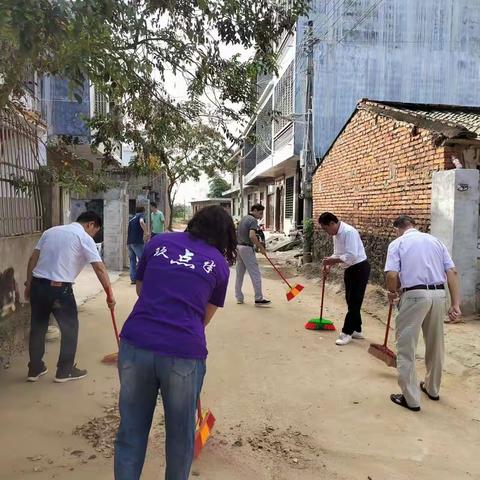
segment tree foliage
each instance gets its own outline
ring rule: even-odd
[[[221,198],[223,193],[229,189],[231,185],[221,176],[216,175],[209,180],[209,192],[208,194],[209,198]]]
[[[232,154],[227,147],[225,138],[219,130],[212,125],[208,125],[200,121],[188,121],[177,108],[165,103],[156,103],[147,98],[141,98],[128,103],[129,121],[113,122],[107,117],[94,120],[93,125],[96,131],[95,142],[102,144],[108,149],[113,147],[114,140],[132,144],[137,153],[130,166],[138,174],[163,173],[167,176],[167,192],[170,209],[173,208],[177,187],[188,180],[199,180],[204,173],[212,177],[224,171],[230,171],[233,167],[230,160]],[[182,111],[195,111],[197,105],[182,105]]]
[[[209,87],[215,90],[215,102],[219,114],[236,115],[231,104],[243,104],[242,113],[252,113],[252,102],[255,98],[255,80],[258,73],[275,70],[275,41],[287,29],[293,29],[296,18],[307,9],[303,0],[292,2],[217,0],[185,0],[175,1],[141,0],[0,0],[0,72],[3,76],[3,82],[0,86],[0,108],[5,107],[12,95],[21,96],[24,86],[24,80],[33,70],[43,74],[54,74],[70,79],[74,86],[81,86],[87,78],[114,100],[137,95],[141,91],[149,90],[151,98],[166,101],[162,85],[167,71],[184,75],[191,99],[198,99]],[[226,59],[221,49],[226,45],[237,45],[255,52],[250,59],[243,61],[238,55]],[[289,10],[283,6],[292,3]]]

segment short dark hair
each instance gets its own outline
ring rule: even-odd
[[[258,203],[253,205],[252,204],[250,211],[264,211],[265,209],[265,208],[262,204]]]
[[[94,222],[95,226],[101,228],[103,224],[101,217],[96,213],[92,211],[87,211],[80,214],[77,219],[76,222],[83,224]]]
[[[400,215],[400,216],[396,218],[393,224],[394,228],[405,228],[409,226],[409,225],[413,226],[417,225],[416,224],[415,220],[411,217],[407,215]]]
[[[137,206],[136,209],[136,213],[144,213],[145,211],[145,207],[143,206]]]
[[[237,238],[233,219],[223,207],[216,205],[212,205],[199,210],[189,222],[186,231],[190,233],[193,237],[202,239],[209,244],[215,247],[223,254],[230,265],[235,263],[236,256]]]
[[[332,213],[328,212],[323,212],[319,217],[318,221],[320,225],[328,226],[332,223],[338,223],[339,221],[337,217]]]
[[[151,201],[150,204],[151,207],[156,208],[157,208],[157,203],[153,201]]]

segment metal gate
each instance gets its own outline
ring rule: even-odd
[[[6,112],[0,112],[0,236],[9,236],[27,234],[41,231],[43,227],[42,206],[37,174],[38,166],[39,141],[36,127],[17,115]]]

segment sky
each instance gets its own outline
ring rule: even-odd
[[[193,200],[197,200],[207,198],[209,190],[208,179],[207,175],[202,175],[199,181],[189,181],[179,186],[175,200],[175,203],[188,203]],[[188,99],[187,84],[185,80],[181,74],[174,75],[171,71],[167,70],[164,72],[165,78],[164,87],[169,94],[178,101],[184,101]],[[242,46],[234,45],[220,45],[221,53],[224,58],[228,58],[239,53],[241,59],[245,60],[251,55],[252,51],[244,49]],[[123,145],[122,163],[128,165],[130,158],[133,153],[128,145]],[[239,123],[232,122],[229,126],[234,135],[240,134],[243,128]],[[231,184],[231,174],[226,173],[223,177]],[[208,104],[208,99],[204,97],[203,100]]]
[[[183,184],[179,187],[175,202],[178,203],[188,203],[193,200],[197,200],[206,198],[209,190],[207,175],[202,175],[199,181],[189,181]],[[188,99],[186,82],[181,74],[173,75],[173,72],[165,71],[165,87],[168,93],[178,101],[186,100]],[[252,51],[245,50],[240,46],[221,45],[221,52],[223,57],[228,58],[239,53],[242,60],[246,60]],[[236,134],[240,132],[242,128],[238,123],[230,125],[232,131]],[[221,175],[231,184],[231,174]]]

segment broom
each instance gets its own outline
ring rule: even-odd
[[[324,269],[323,273],[322,286],[321,300],[320,313],[320,317],[311,319],[305,324],[305,328],[309,330],[328,330],[335,331],[336,329],[332,321],[323,318],[324,297],[327,272]]]
[[[391,350],[387,346],[387,344],[392,314],[393,306],[394,305],[390,304],[389,309],[386,330],[383,345],[377,344],[371,344],[368,350],[368,353],[383,361],[386,365],[392,367],[396,367],[396,354]]]
[[[286,294],[287,301],[290,301],[298,295],[300,294],[300,293],[304,288],[305,287],[297,283],[293,288],[292,286],[285,277],[274,264],[270,258],[265,254],[265,256],[274,269],[280,277],[287,285],[289,287],[289,291]]]
[[[209,409],[203,416],[200,399],[199,399],[197,404],[197,421],[195,433],[194,452],[194,458],[197,458],[208,440],[210,436],[212,430],[215,423],[215,418]]]
[[[115,317],[114,308],[110,308],[112,324],[113,326],[115,337],[117,344],[118,349],[119,347],[119,335]],[[117,352],[106,355],[101,361],[103,363],[112,364],[116,364],[118,360],[118,352]],[[107,291],[107,295],[109,298],[109,295]]]

